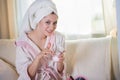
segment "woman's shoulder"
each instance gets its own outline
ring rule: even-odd
[[[16,46],[19,46],[19,45],[16,44],[20,44],[20,46],[23,46],[25,45],[23,44],[30,44],[30,41],[28,37],[27,38],[27,34],[22,34],[24,35],[21,35],[17,38],[15,42]]]
[[[26,33],[25,33],[21,35],[15,40],[18,41],[28,41],[28,38]]]

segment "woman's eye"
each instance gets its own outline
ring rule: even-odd
[[[58,23],[56,22],[52,23],[55,25]]]
[[[48,24],[50,24],[50,21],[45,22]]]

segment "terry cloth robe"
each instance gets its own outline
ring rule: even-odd
[[[28,74],[27,69],[30,64],[31,64],[38,54],[40,54],[41,50],[30,40],[26,34],[24,34],[24,35],[17,39],[16,42],[16,68],[19,75],[19,76],[18,80],[31,80]],[[42,60],[42,67],[39,68],[36,74],[35,79],[36,80],[63,80],[64,74],[65,69],[61,75],[57,70],[57,63],[56,58],[52,59],[54,58],[51,59],[49,61],[49,59],[46,61]],[[58,32],[54,32],[54,34],[48,37],[47,37],[44,47],[45,49],[50,42],[51,46],[50,49],[54,51],[55,51],[56,56],[57,55],[61,53],[65,50],[65,43],[64,39],[65,40],[63,36],[59,33]],[[47,63],[47,67],[46,65]]]

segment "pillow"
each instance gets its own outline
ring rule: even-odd
[[[16,51],[15,50],[15,46],[14,41],[16,40],[8,39],[0,39],[0,58],[6,61],[10,64],[14,66],[15,66],[15,58],[16,54],[15,56]]]
[[[11,66],[7,63],[0,59],[0,80],[17,80],[18,75],[17,74],[15,70],[13,70],[15,69],[11,67],[13,66]]]
[[[84,77],[88,80],[106,80],[104,79],[110,80],[110,73],[111,69],[110,64],[110,49],[111,41],[111,37],[108,36],[108,37],[95,38],[83,39],[76,40],[66,41],[66,48],[65,59],[67,68],[66,69],[66,73],[73,76],[74,77],[78,76],[82,76]]]

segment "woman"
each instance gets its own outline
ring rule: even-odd
[[[57,11],[55,5],[51,0],[36,0],[30,7],[27,12],[23,20],[23,22],[19,38],[16,41],[16,68],[19,75],[19,76],[18,80],[63,80],[64,72],[64,62],[63,64],[64,59],[63,55],[64,51],[64,38],[60,33],[55,31],[55,30],[57,26],[57,18],[58,20]]]

